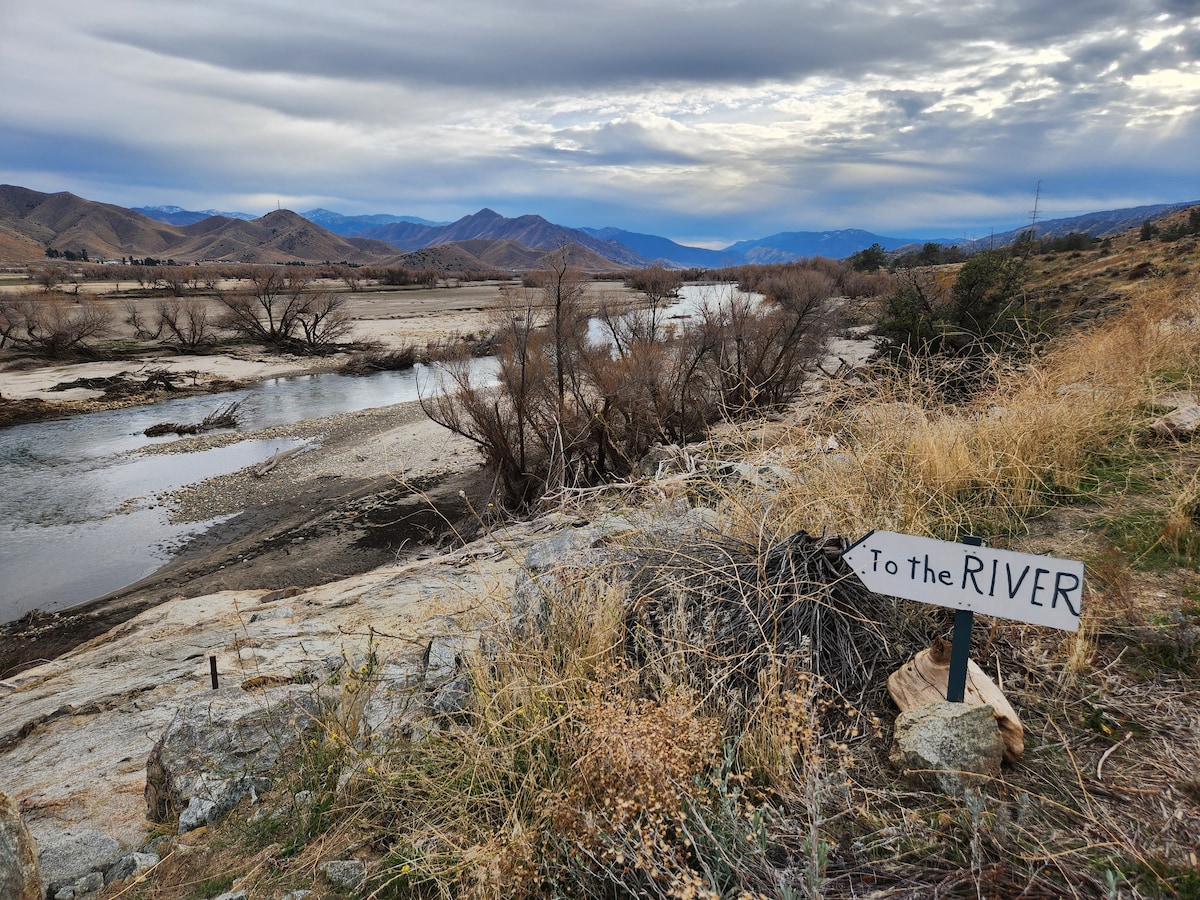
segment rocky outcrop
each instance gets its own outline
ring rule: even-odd
[[[263,602],[265,592],[234,591],[166,602],[65,655],[0,682],[0,788],[20,804],[27,827],[39,842],[67,829],[100,828],[127,847],[140,847],[145,839],[147,759],[182,707],[203,710],[215,697],[240,696],[258,713],[274,692],[315,693],[315,685],[295,684],[304,677],[328,680],[329,666],[368,653],[372,628],[376,629],[380,675],[391,674],[398,692],[421,684],[422,658],[432,639],[451,630],[434,620],[440,615],[456,617],[458,632],[470,633],[494,618],[485,600],[501,585],[509,585],[528,547],[543,536],[528,525],[509,527],[503,548],[494,539],[434,558],[384,568]],[[187,809],[192,797],[179,784],[166,789],[154,806],[175,805],[175,816]],[[216,781],[202,786],[216,803],[226,776],[213,768]],[[211,691],[208,657],[217,656],[221,691]],[[448,672],[449,644],[438,648],[435,669]],[[399,698],[393,710],[380,710],[374,725],[392,720],[403,708]]]
[[[118,841],[107,833],[94,829],[66,829],[41,839],[38,853],[42,881],[48,898],[81,898],[99,891],[105,885],[105,873],[122,854],[122,848]]]
[[[282,754],[289,750],[316,723],[319,703],[316,691],[301,684],[252,693],[229,687],[194,699],[181,706],[147,758],[145,797],[150,821],[176,823],[180,834],[213,822],[233,808],[242,798],[270,787],[267,776]]]
[[[38,862],[38,852],[37,845],[23,822],[16,805],[6,793],[0,791],[0,897],[16,900],[39,900],[42,896],[42,886]]]

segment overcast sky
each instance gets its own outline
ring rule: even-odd
[[[319,206],[348,214],[389,212],[448,222],[487,206],[508,217],[534,213],[568,226],[619,227],[712,247],[782,231],[858,227],[893,236],[979,237],[1028,223],[1038,180],[1042,182],[1039,219],[1152,203],[1200,199],[1200,0],[423,0],[0,0],[0,182],[131,206],[170,204],[262,214],[281,205],[301,212]]]

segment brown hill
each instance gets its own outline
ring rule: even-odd
[[[526,270],[540,266],[544,251],[531,249],[513,240],[496,240],[476,239],[443,244],[438,247],[454,247],[465,251],[489,265],[499,269],[510,269]]]
[[[359,247],[288,210],[278,210],[252,221],[215,217],[179,229],[185,236],[174,254],[190,260],[267,264],[293,261],[379,263],[382,255]]]
[[[490,265],[457,244],[443,244],[432,247],[418,250],[393,258],[393,264],[416,270],[433,269],[449,272],[456,272],[471,270],[488,269]]]
[[[93,259],[133,253],[156,256],[165,255],[178,240],[178,229],[117,206],[85,200],[67,192],[48,194],[3,184],[0,188],[0,225],[39,244],[40,248],[33,258],[43,256],[45,248],[80,251],[85,248]]]
[[[215,216],[189,226],[170,225],[117,206],[89,201],[66,192],[47,194],[8,184],[0,187],[0,260],[11,263],[32,262],[43,257],[46,249],[86,251],[92,259],[151,256],[189,262],[218,261],[246,263],[321,262],[348,262],[378,264],[395,255],[395,248],[381,242],[358,240],[352,243],[285,209],[251,221]]]
[[[86,251],[92,260],[149,256],[185,262],[221,262],[258,264],[344,262],[368,265],[402,265],[417,269],[432,267],[448,271],[479,269],[521,270],[540,267],[547,242],[563,238],[568,232],[533,215],[510,221],[488,210],[455,224],[462,233],[474,235],[469,241],[445,241],[398,256],[395,245],[372,238],[344,238],[288,210],[278,210],[250,221],[216,215],[187,226],[170,225],[117,206],[85,200],[67,192],[48,194],[5,184],[0,187],[0,263],[19,264],[43,259],[46,249]],[[570,244],[580,267],[593,272],[622,271],[628,264],[610,261],[596,248]],[[497,236],[513,225],[529,241]],[[605,245],[589,238],[584,243]]]
[[[45,255],[43,246],[31,238],[4,225],[0,225],[0,264],[9,265],[19,265],[29,263]]]

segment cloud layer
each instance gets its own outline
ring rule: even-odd
[[[194,3],[1,0],[0,181],[130,205],[165,203],[263,212],[280,202],[297,210],[319,205],[347,213],[388,212],[451,220],[487,204],[508,216],[534,212],[568,225],[613,225],[715,244],[781,231],[860,226],[884,233],[972,235],[1014,227],[1027,219],[1037,181],[1043,181],[1043,216],[1200,197],[1200,14],[1193,0],[1017,0],[871,0],[560,0],[401,2],[350,0],[338,5],[300,0],[198,0]]]

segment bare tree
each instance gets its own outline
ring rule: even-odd
[[[47,356],[58,357],[84,349],[88,340],[107,334],[111,327],[112,311],[104,302],[86,299],[69,302],[60,298],[47,299],[24,297],[10,303],[8,311],[0,313],[0,327],[5,329],[5,339],[11,344],[24,347]]]
[[[132,328],[136,339],[145,341],[158,340],[162,333],[162,327],[161,315],[152,323],[148,321],[138,303],[134,301],[126,301],[123,305],[125,313],[124,322]]]
[[[321,292],[309,296],[297,316],[305,345],[311,350],[316,350],[326,348],[337,343],[347,336],[351,327],[351,320],[346,307],[346,295],[329,292]]]
[[[356,291],[361,287],[363,274],[360,269],[346,265],[335,265],[332,271],[333,275],[343,281],[349,291]]]
[[[326,349],[348,332],[350,323],[343,295],[308,291],[313,277],[293,266],[286,270],[272,267],[259,267],[247,273],[248,288],[217,293],[217,298],[226,310],[220,324],[247,338],[280,349],[314,352]]]
[[[627,278],[626,284],[640,292],[645,300],[644,310],[630,314],[629,320],[635,324],[634,333],[654,341],[659,339],[665,310],[678,298],[678,292],[683,283],[682,275],[677,271],[665,269],[659,265],[650,268],[636,271]]]
[[[29,273],[32,281],[40,286],[45,293],[49,293],[67,280],[68,273],[62,265],[43,265],[30,268]]]
[[[177,299],[161,300],[157,305],[158,331],[167,335],[169,342],[183,350],[193,351],[213,343],[215,336],[208,303],[200,298],[190,297],[181,300]]]
[[[0,349],[9,343],[10,337],[18,328],[22,318],[14,300],[4,294],[0,294]]]

